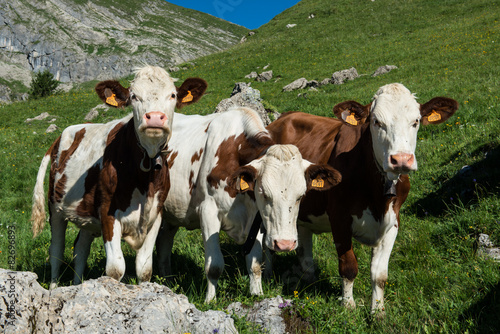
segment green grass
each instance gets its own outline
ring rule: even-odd
[[[420,169],[411,175],[412,190],[401,211],[401,228],[392,253],[386,292],[386,320],[373,322],[370,315],[371,284],[369,274],[370,248],[354,243],[360,271],[354,287],[357,310],[349,311],[340,307],[341,279],[338,274],[336,253],[329,233],[314,237],[318,282],[309,286],[297,285],[301,276],[295,254],[280,255],[275,260],[274,278],[264,284],[265,297],[280,295],[295,301],[290,321],[305,320],[312,333],[498,333],[500,329],[500,265],[478,255],[476,239],[480,233],[488,233],[496,245],[500,245],[500,90],[500,52],[499,48],[500,16],[498,3],[484,0],[414,1],[350,1],[304,0],[260,28],[244,43],[222,52],[195,60],[195,65],[185,64],[188,70],[174,73],[181,81],[190,76],[204,77],[209,83],[208,92],[199,103],[181,110],[186,113],[210,114],[221,99],[228,98],[236,81],[250,81],[243,76],[268,64],[278,82],[252,82],[252,87],[259,89],[266,104],[281,112],[296,110],[331,117],[334,104],[347,100],[369,103],[377,88],[390,82],[401,82],[419,97],[419,102],[424,103],[434,96],[449,96],[459,101],[460,109],[445,125],[421,127],[418,137],[417,157]],[[93,82],[81,85],[73,91],[34,102],[22,102],[0,107],[0,236],[0,267],[7,267],[7,225],[16,224],[17,260],[16,269],[36,272],[42,285],[47,286],[50,274],[47,262],[50,234],[48,226],[37,239],[32,240],[29,220],[32,190],[41,157],[66,125],[84,122],[83,118],[89,110],[100,102],[92,90]],[[177,292],[186,294],[199,309],[223,309],[236,300],[249,305],[260,298],[248,296],[248,280],[240,248],[223,234],[222,245],[226,266],[218,291],[218,302],[207,305],[203,304],[206,282],[203,272],[203,247],[200,232],[181,229],[176,238],[173,257],[175,277],[167,284]],[[321,80],[336,71],[352,67],[365,76],[341,85],[322,86],[316,93],[308,90],[282,93],[282,87],[300,77]],[[95,278],[103,274],[105,257],[101,239],[93,244],[87,277]],[[25,119],[45,112],[55,116],[60,130],[52,134],[43,134],[51,118],[26,124]],[[127,262],[126,282],[134,282],[134,253],[124,245]],[[69,264],[76,230],[70,223],[65,257]],[[380,65],[398,65],[398,70],[376,77],[370,76]],[[109,110],[95,121],[102,122],[122,116],[126,111]],[[241,332],[258,332],[244,319],[237,319],[237,325]],[[63,284],[70,284],[73,272],[68,264],[62,278]],[[286,29],[287,23],[296,23],[297,27]],[[315,13],[315,19],[307,19],[310,13]],[[306,92],[307,98],[296,96]]]

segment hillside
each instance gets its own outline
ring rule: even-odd
[[[104,78],[110,76],[121,77],[129,74],[132,67],[141,63],[157,64],[161,66],[167,66],[190,60],[200,56],[223,50],[238,42],[248,29],[219,19],[207,14],[177,6],[162,0],[139,1],[135,0],[116,1],[110,0],[63,0],[37,1],[16,0],[12,1],[0,0],[0,84],[8,82],[11,88],[14,82],[20,82],[26,86],[30,84],[30,71],[49,69],[62,83],[72,83]]]
[[[370,248],[356,243],[354,247],[360,265],[354,288],[357,310],[346,310],[340,307],[342,279],[338,276],[338,262],[331,235],[326,234],[314,237],[314,253],[319,281],[311,285],[296,285],[301,276],[295,254],[281,255],[275,259],[274,277],[263,286],[266,296],[281,295],[296,302],[288,320],[303,325],[314,333],[497,333],[500,328],[500,273],[498,263],[482,256],[478,244],[479,234],[487,234],[496,246],[500,245],[500,79],[500,14],[497,1],[479,0],[454,0],[438,2],[429,0],[395,1],[303,0],[258,29],[245,43],[235,45],[227,50],[180,65],[188,69],[175,74],[181,81],[190,76],[200,76],[210,84],[207,93],[198,104],[182,109],[182,113],[201,114],[211,113],[222,99],[229,97],[235,82],[246,81],[260,91],[266,107],[282,112],[296,110],[331,117],[334,104],[351,99],[367,105],[380,85],[399,81],[416,94],[421,104],[436,96],[447,96],[457,100],[461,106],[453,118],[438,126],[420,127],[416,154],[420,170],[411,174],[412,189],[401,211],[401,228],[391,256],[386,293],[386,321],[372,321],[369,312],[371,291],[370,272]],[[6,236],[9,226],[16,226],[17,254],[16,269],[36,272],[42,285],[47,286],[51,271],[46,263],[51,233],[47,227],[37,239],[32,240],[29,221],[31,194],[41,157],[65,126],[84,122],[85,113],[101,102],[93,91],[94,82],[88,82],[74,90],[38,101],[28,101],[0,107],[0,221],[0,234]],[[176,276],[168,285],[177,292],[186,294],[193,303],[204,309],[221,309],[236,300],[248,305],[257,300],[248,295],[248,281],[240,248],[222,235],[226,269],[221,279],[217,304],[202,305],[206,286],[203,270],[203,246],[199,231],[181,231],[177,235],[172,257]],[[283,87],[298,78],[321,81],[337,71],[355,67],[361,77],[340,85],[328,84],[313,90],[282,92]],[[102,241],[95,241],[89,261],[88,278],[102,276],[105,258]],[[274,79],[261,83],[244,77],[252,71],[261,72],[268,63]],[[125,250],[128,268],[126,282],[135,283],[133,250]],[[73,243],[77,230],[69,224],[66,259],[70,263]],[[7,239],[0,239],[0,267],[7,267]],[[100,115],[96,121],[102,122],[114,119],[128,112],[111,110]],[[398,68],[386,74],[372,77],[372,73],[381,65],[394,65]],[[38,115],[46,111],[53,117],[25,124],[24,120]],[[258,332],[242,319],[237,322],[242,333]],[[53,134],[44,133],[53,118],[60,129]],[[62,279],[63,284],[69,284],[73,273],[69,265]]]

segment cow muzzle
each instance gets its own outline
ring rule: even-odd
[[[412,154],[404,153],[399,153],[391,155],[390,154],[389,161],[389,167],[392,171],[396,171],[402,173],[407,173],[411,171],[416,169],[415,158],[416,157]]]
[[[297,240],[285,240],[281,239],[283,240],[274,240],[274,251],[279,252],[286,252],[291,251],[295,249],[297,245]]]
[[[167,117],[164,113],[156,111],[152,111],[154,112],[149,112],[144,115],[143,117],[147,128],[163,128],[168,118]]]

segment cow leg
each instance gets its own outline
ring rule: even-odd
[[[371,310],[373,314],[376,314],[380,317],[384,317],[385,313],[384,306],[384,290],[388,275],[388,265],[390,256],[398,231],[397,225],[394,225],[384,236],[380,243],[375,247],[374,247],[372,252],[371,267],[372,298],[371,305]]]
[[[116,219],[113,224],[112,236],[110,241],[106,241],[107,229],[105,232],[103,229],[104,246],[106,253],[106,275],[120,281],[124,275],[125,271],[125,262],[123,253],[121,247],[121,237],[122,233],[121,223]]]
[[[222,273],[224,268],[224,262],[223,255],[220,249],[219,233],[221,228],[221,224],[218,218],[218,211],[217,206],[214,200],[210,198],[202,203],[199,210],[200,221],[201,227],[205,250],[205,270],[208,281],[207,284],[207,290],[205,302],[206,303],[216,299],[216,289],[218,280]]]
[[[75,285],[81,284],[88,257],[90,252],[91,245],[94,239],[94,237],[91,232],[81,229],[74,244],[74,252],[73,252],[75,268],[73,283]]]
[[[56,213],[50,216],[51,230],[51,244],[49,248],[50,261],[51,265],[51,278],[50,289],[54,289],[58,286],[60,270],[61,265],[64,261],[65,235],[67,227],[67,222],[60,214]]]
[[[154,247],[158,234],[161,224],[161,214],[159,214],[156,219],[151,228],[147,234],[145,239],[142,245],[137,252],[136,257],[136,274],[140,282],[146,282],[150,281],[152,275],[153,261],[153,251]]]
[[[253,246],[249,254],[245,257],[247,268],[249,274],[250,286],[250,293],[253,295],[263,295],[262,284],[262,260],[263,250],[262,246],[263,242],[263,236],[264,234],[259,231]]]
[[[158,259],[158,263],[160,276],[164,277],[168,277],[172,276],[171,261],[172,250],[173,246],[174,240],[175,235],[179,228],[178,226],[173,226],[164,221],[158,235],[156,242],[156,250]]]
[[[332,233],[336,248],[339,261],[339,273],[343,280],[343,289],[342,304],[348,308],[355,308],[356,306],[353,296],[353,284],[358,272],[358,263],[353,251],[351,226],[350,219],[337,220],[334,225],[330,219],[331,225]],[[329,213],[330,218],[334,216]]]
[[[263,273],[264,279],[268,280],[272,277],[273,273],[273,263],[274,251],[267,248],[265,244],[263,245],[264,263],[264,271]]]
[[[303,275],[302,277],[305,282],[310,283],[315,282],[315,271],[313,257],[313,251],[312,232],[308,228],[299,225],[298,228],[299,242],[299,246],[297,250],[297,254],[303,271]]]

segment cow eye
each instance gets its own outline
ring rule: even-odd
[[[374,125],[378,127],[382,126],[381,125],[381,123],[377,120],[375,118],[374,123]]]
[[[419,123],[419,119],[416,119],[412,126],[415,128],[417,127]]]
[[[171,99],[175,99],[176,98],[176,94],[174,93],[171,94]]]

